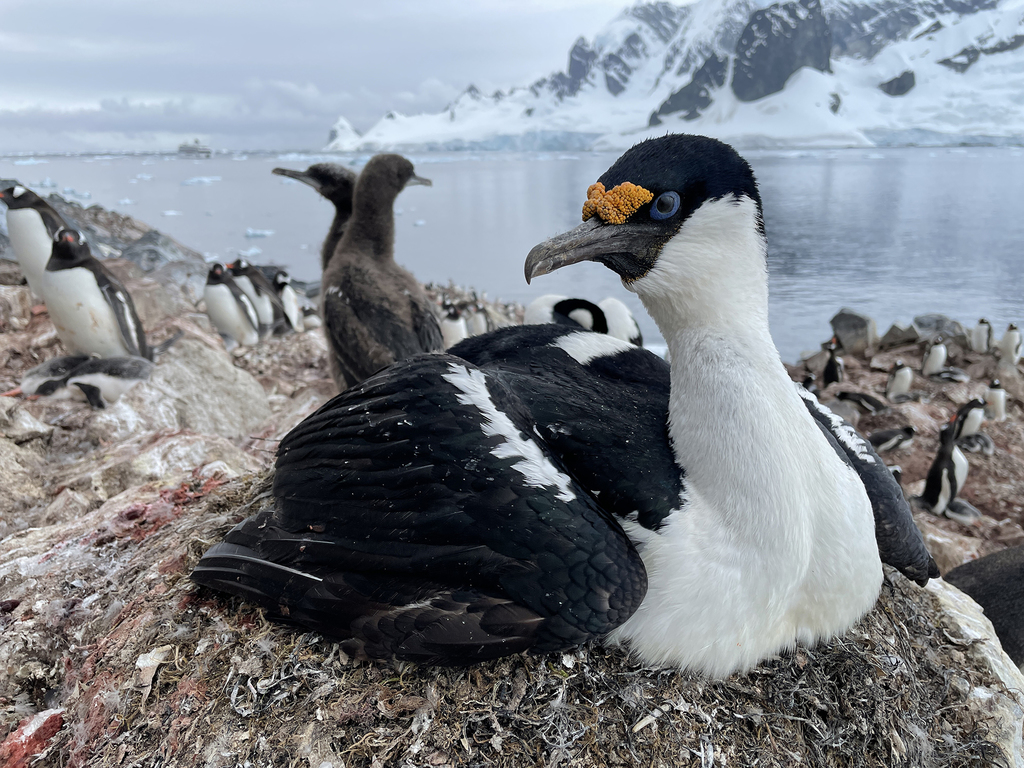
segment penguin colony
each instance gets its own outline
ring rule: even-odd
[[[740,305],[735,295],[765,297],[765,244],[759,195],[749,166],[725,144],[700,137],[668,136],[630,149],[588,192],[583,225],[534,249],[526,261],[526,280],[580,261],[595,260],[616,272],[645,305],[669,343],[671,365],[643,350],[639,326],[622,302],[543,295],[527,308],[527,326],[498,329],[478,299],[442,300],[440,316],[413,277],[394,262],[392,204],[405,185],[423,183],[405,157],[377,155],[359,175],[330,163],[273,172],[308,184],[333,203],[336,212],[321,252],[321,309],[340,395],[292,431],[279,448],[272,508],[240,524],[199,562],[193,580],[259,602],[273,617],[336,635],[355,656],[447,664],[562,649],[598,638],[629,645],[646,661],[721,675],[748,668],[767,655],[842,632],[874,604],[882,560],[922,584],[937,574],[897,483],[878,455],[908,446],[917,432],[911,426],[873,433],[867,441],[815,399],[815,375],[808,373],[804,391],[790,389],[767,331],[766,300]],[[152,354],[128,294],[46,202],[21,186],[1,191],[13,245],[33,292],[47,302],[63,342],[77,354],[52,360],[24,375],[21,394],[80,398],[101,409],[152,372]],[[211,266],[204,297],[211,319],[230,344],[253,345],[270,334],[301,330],[317,324],[283,270],[267,272],[242,260]],[[964,405],[942,430],[939,450],[917,505],[968,524],[981,514],[957,495],[967,477],[966,451],[994,451],[981,422],[1006,419],[1006,393],[994,380],[983,396]],[[997,343],[986,320],[970,332],[970,347],[1017,363],[1022,339],[1014,324]],[[967,375],[945,365],[950,354],[941,336],[926,347],[921,375],[955,381]],[[884,392],[890,404],[918,398],[912,369],[896,361]],[[698,403],[697,393],[733,376],[757,383],[758,399],[719,390],[722,402]],[[83,334],[70,305],[83,296],[91,309],[109,311],[99,329]],[[868,393],[840,391],[835,396],[864,414],[882,413],[890,406]],[[823,385],[843,382],[844,366],[836,337],[828,343]],[[714,426],[739,417],[743,443],[731,444]],[[705,295],[682,286],[702,271],[715,276]],[[737,355],[723,370],[722,348]],[[734,310],[723,328],[721,306]],[[706,254],[708,232],[719,239]]]
[[[466,339],[445,353],[411,354],[349,388],[295,428],[279,445],[271,507],[240,524],[206,553],[192,574],[194,581],[259,602],[272,616],[335,636],[356,656],[461,664],[523,651],[551,652],[599,638],[630,645],[644,661],[723,675],[752,666],[767,655],[842,632],[874,605],[885,560],[922,584],[937,574],[898,485],[869,443],[789,379],[768,333],[766,252],[760,197],[749,165],[727,145],[702,137],[672,135],[641,143],[618,159],[588,192],[583,224],[534,248],[525,262],[526,281],[584,260],[602,262],[636,293],[668,342],[671,363],[616,337],[562,324],[516,326]],[[358,253],[380,260],[361,218],[360,190],[367,167],[356,181],[353,213],[325,272],[324,297],[346,298],[338,267]],[[380,161],[400,170],[375,197],[388,208],[413,171],[394,161]],[[373,226],[386,234],[390,216],[375,215]],[[390,240],[384,237],[383,263],[390,263]],[[722,388],[720,382],[741,380],[750,386]],[[325,326],[340,328],[324,305]]]
[[[130,294],[111,272],[94,257],[84,235],[70,227],[46,201],[21,185],[0,190],[0,199],[7,207],[7,224],[13,249],[33,294],[44,302],[59,338],[70,355],[29,371],[20,387],[7,394],[79,396],[95,408],[103,408],[138,381],[149,377],[154,358],[177,340],[178,335],[155,348],[150,347]]]

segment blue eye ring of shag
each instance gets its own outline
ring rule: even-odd
[[[668,219],[678,212],[680,205],[680,196],[674,191],[663,192],[650,207],[650,217],[654,220],[658,221]]]

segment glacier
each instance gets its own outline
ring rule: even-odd
[[[1024,143],[1024,0],[792,0],[770,4],[753,0],[700,0],[682,7],[666,2],[638,3],[624,10],[591,40],[580,37],[570,50],[567,69],[534,82],[485,95],[472,85],[440,113],[413,115],[390,112],[361,136],[342,116],[331,130],[327,152],[462,150],[572,151],[625,149],[643,138],[675,131],[712,135],[742,148],[994,144]]]

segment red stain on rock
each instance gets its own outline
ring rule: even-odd
[[[50,741],[63,725],[63,709],[51,709],[39,713],[22,721],[16,730],[7,737],[0,746],[0,766],[7,768],[28,768],[31,759],[45,749]]]
[[[159,573],[164,575],[182,573],[186,570],[185,563],[186,558],[184,554],[178,554],[178,555],[168,558],[163,561],[158,565],[157,569]]]

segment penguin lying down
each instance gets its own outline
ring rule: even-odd
[[[21,394],[28,396],[50,396],[59,399],[75,399],[87,402],[95,409],[103,409],[110,403],[115,402],[136,383],[150,378],[154,363],[141,357],[117,357],[107,358],[80,356],[63,356],[54,358],[27,371],[22,379],[20,387],[2,394],[9,396]]]

